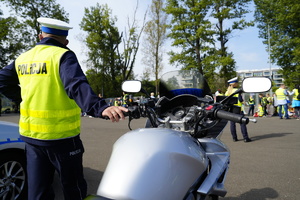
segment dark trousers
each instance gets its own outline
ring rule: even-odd
[[[236,124],[235,122],[230,121],[230,128],[233,139],[237,139]],[[245,139],[249,138],[246,125],[244,124],[240,124],[241,131],[244,139]],[[240,113],[243,114],[243,112]]]
[[[254,105],[250,105],[249,107],[248,116],[250,116],[250,113],[252,117],[254,114],[254,110],[255,106]]]
[[[289,118],[288,111],[288,105],[286,104],[282,105],[278,105],[279,111],[278,109],[278,114],[280,118],[283,118],[282,113],[282,106],[285,112],[285,118],[289,119],[287,118]]]
[[[80,200],[86,197],[87,191],[87,185],[83,175],[82,157],[84,150],[82,143],[78,136],[77,139],[67,140],[70,141],[54,146],[37,146],[26,143],[27,166],[28,180],[28,200],[53,200],[55,195],[52,186],[55,169],[57,171],[60,179],[65,200]]]
[[[267,112],[267,105],[264,105],[263,108],[263,114],[265,117],[268,113]]]

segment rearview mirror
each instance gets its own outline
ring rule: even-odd
[[[124,81],[122,84],[122,91],[130,93],[135,93],[140,92],[141,88],[141,83],[140,81],[132,80],[127,80],[129,81]]]
[[[272,86],[272,83],[270,79],[265,77],[248,77],[250,78],[245,78],[242,83],[242,88],[244,92],[248,93],[252,93],[265,92],[270,90]]]

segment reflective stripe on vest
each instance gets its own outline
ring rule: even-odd
[[[278,101],[279,100],[285,100],[286,99],[286,95],[284,93],[284,89],[280,88],[276,90],[275,93]]]
[[[77,136],[80,131],[80,109],[73,99],[68,98],[59,74],[59,63],[62,56],[68,50],[63,48],[45,45],[37,45],[37,46],[21,55],[17,59],[15,63],[16,71],[20,81],[22,101],[20,105],[20,134],[26,137],[43,140],[57,140]]]

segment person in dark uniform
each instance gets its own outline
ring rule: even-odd
[[[38,18],[38,22],[42,25],[42,32],[39,36],[41,41],[34,47],[30,50],[22,54],[14,61],[0,71],[0,92],[17,103],[21,102],[20,107],[20,121],[19,123],[21,139],[25,142],[26,148],[28,183],[28,199],[33,200],[53,200],[55,195],[51,186],[53,179],[54,171],[57,171],[60,177],[65,200],[77,200],[85,198],[87,194],[87,185],[83,175],[82,157],[84,152],[84,148],[80,136],[80,114],[81,110],[85,111],[88,115],[103,118],[108,117],[113,122],[117,122],[124,117],[123,112],[129,111],[125,108],[116,106],[108,106],[103,98],[99,98],[92,90],[80,66],[76,56],[71,50],[66,47],[68,43],[67,36],[70,25],[65,22],[59,20],[47,18]]]
[[[236,91],[238,86],[238,78],[236,77],[231,79],[228,82],[229,85],[227,90],[225,94],[225,96],[229,96],[230,95]],[[236,94],[235,97],[238,97],[238,104],[235,105],[237,109],[236,109],[237,111],[235,113],[244,115],[244,113],[242,109],[243,98],[242,98],[241,94]],[[245,124],[240,124],[241,130],[243,136],[244,142],[250,142],[253,141],[249,138],[247,128]],[[238,139],[236,131],[236,123],[231,121],[230,122],[230,128],[233,139],[234,142],[238,141]]]
[[[248,112],[248,116],[253,116],[254,114],[255,105],[255,101],[253,97],[254,96],[250,96],[248,100],[249,109]]]

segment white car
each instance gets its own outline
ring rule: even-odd
[[[27,199],[27,185],[26,166],[25,143],[20,139],[19,134],[19,128],[17,124],[6,122],[0,121],[0,200],[6,200]]]

